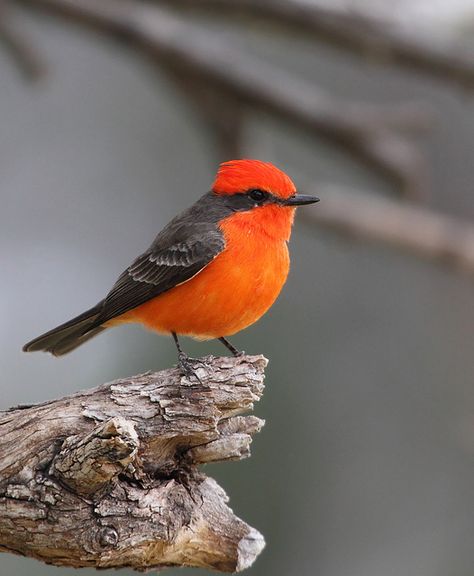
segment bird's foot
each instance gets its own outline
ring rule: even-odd
[[[178,356],[178,365],[183,375],[190,380],[194,377],[200,384],[204,384],[196,371],[196,364],[203,366],[207,366],[206,362],[200,359],[192,358],[181,352]]]

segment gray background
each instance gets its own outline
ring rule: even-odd
[[[275,307],[257,324],[232,339],[238,347],[270,357],[265,398],[255,410],[268,424],[255,440],[251,460],[214,466],[210,471],[228,491],[234,511],[265,534],[267,547],[248,575],[389,576],[471,576],[474,563],[474,403],[473,364],[474,318],[473,279],[383,248],[343,241],[297,221],[291,244],[292,273]],[[102,297],[118,275],[169,219],[210,187],[218,156],[209,135],[184,98],[165,77],[116,44],[54,20],[18,14],[19,21],[48,63],[49,76],[37,85],[27,85],[0,50],[0,323],[1,407],[49,399],[122,376],[173,365],[176,355],[171,340],[130,326],[113,330],[62,359],[20,352],[24,342],[89,307]],[[383,70],[265,26],[233,25],[227,32],[246,40],[246,49],[332,90],[336,96],[382,102],[421,98],[438,111],[438,119],[427,142],[431,171],[432,205],[458,215],[474,217],[474,104],[471,98],[439,83],[392,70]],[[245,155],[276,162],[303,188],[311,182],[328,181],[389,193],[386,185],[339,152],[265,114],[251,114],[245,128]],[[0,575],[69,575],[72,570],[51,568],[31,560],[1,555]],[[216,344],[185,341],[186,350],[193,355],[222,352]]]

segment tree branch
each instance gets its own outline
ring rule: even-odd
[[[429,209],[395,201],[391,199],[357,191],[348,192],[331,186],[318,186],[317,191],[322,199],[316,210],[303,212],[301,219],[311,225],[316,225],[336,232],[344,236],[385,245],[412,253],[420,257],[448,265],[470,274],[474,273],[474,225],[466,220],[441,214]]]
[[[460,46],[436,43],[436,38],[424,38],[417,30],[408,30],[385,18],[378,17],[361,8],[342,8],[313,0],[309,2],[302,0],[215,0],[162,0],[169,4],[206,8],[223,12],[238,12],[260,16],[286,26],[290,25],[314,34],[317,39],[357,55],[382,63],[413,70],[418,73],[437,78],[469,90],[474,87],[474,55]]]
[[[228,95],[233,103],[238,101],[241,106],[252,106],[277,115],[319,135],[343,149],[357,159],[395,183],[409,196],[423,196],[423,156],[417,144],[405,133],[427,129],[431,116],[427,108],[411,103],[394,106],[381,106],[337,101],[334,97],[306,81],[287,73],[283,70],[246,53],[245,48],[236,42],[229,45],[226,37],[221,38],[153,4],[127,0],[25,0],[29,4],[52,11],[126,41],[169,67],[188,81],[198,81],[208,88]],[[234,145],[226,133],[225,138]],[[214,117],[209,121],[216,122],[218,118]]]
[[[42,77],[45,73],[45,67],[38,55],[38,51],[31,45],[29,39],[26,39],[17,29],[12,21],[10,1],[0,0],[0,41],[26,79],[31,81],[35,81]]]
[[[198,464],[248,457],[252,435],[260,430],[263,421],[251,415],[242,416],[261,398],[266,360],[261,356],[247,356],[239,358],[206,358],[206,363],[197,370],[202,383],[186,380],[176,368],[116,381],[61,399],[25,408],[15,408],[0,414],[0,550],[32,557],[59,566],[108,568],[129,567],[139,570],[169,566],[196,566],[231,572],[241,570],[251,565],[265,544],[261,534],[236,517],[228,507],[226,494],[215,482],[198,471]]]

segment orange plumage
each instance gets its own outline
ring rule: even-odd
[[[219,194],[227,194],[231,195],[240,192],[252,189],[261,189],[274,194],[282,198],[287,198],[296,192],[295,186],[291,179],[283,172],[270,163],[257,160],[242,159],[244,160],[234,160],[222,163],[219,168],[212,187],[213,191]]]
[[[257,321],[274,302],[287,278],[289,267],[289,258],[285,235],[274,236],[266,234],[255,220],[246,218],[239,214],[224,220],[220,225],[226,240],[226,248],[205,268],[190,280],[176,287],[111,321],[107,325],[115,325],[127,322],[138,322],[153,330],[164,333],[174,332],[200,339],[208,339],[232,335]]]
[[[122,274],[107,296],[93,308],[25,345],[26,351],[47,350],[56,355],[65,354],[106,328],[129,322],[139,323],[158,332],[172,334],[176,342],[182,367],[187,371],[189,367],[177,339],[177,333],[200,339],[218,338],[234,353],[238,353],[224,337],[236,333],[257,321],[273,304],[286,280],[289,269],[288,243],[294,218],[295,206],[317,202],[317,198],[297,194],[294,184],[288,176],[270,163],[246,159],[226,162],[220,166],[211,190],[186,211],[170,222],[156,238],[152,245]]]
[[[278,206],[270,204],[257,207],[248,212],[235,213],[218,223],[225,236],[225,250],[193,278],[113,320],[107,325],[116,325],[129,322],[141,323],[150,329],[163,333],[175,332],[202,340],[232,335],[256,322],[273,304],[287,279],[290,264],[287,243],[290,237],[295,208]],[[295,193],[295,186],[287,175],[269,163],[252,160],[229,161],[221,165],[212,189],[219,194],[230,194],[251,189],[261,189],[285,199]]]

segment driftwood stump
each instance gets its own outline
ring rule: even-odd
[[[61,399],[29,407],[19,407],[0,413],[0,550],[32,557],[59,566],[108,568],[129,567],[139,570],[169,566],[196,566],[231,572],[241,570],[251,565],[265,545],[262,535],[235,516],[226,504],[227,496],[217,483],[198,470],[199,464],[247,457],[253,433],[260,430],[264,421],[246,414],[261,397],[266,359],[261,356],[245,356],[238,358],[208,358],[197,370],[201,382],[185,379],[176,368],[123,379]]]

